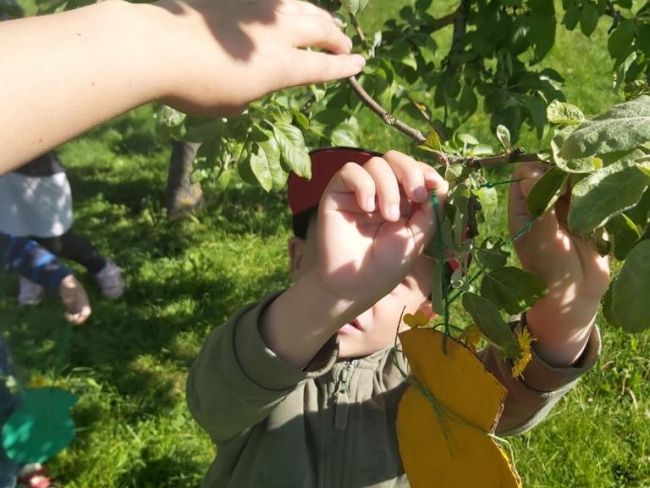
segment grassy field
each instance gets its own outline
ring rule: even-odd
[[[196,487],[215,453],[208,439],[194,424],[185,406],[184,387],[186,372],[204,337],[240,306],[287,284],[285,243],[289,233],[289,215],[281,194],[271,194],[237,183],[222,191],[208,190],[207,208],[185,220],[169,222],[161,205],[168,159],[168,147],[156,139],[148,106],[108,124],[61,148],[60,155],[67,165],[75,197],[76,229],[89,237],[104,253],[123,267],[129,290],[119,302],[103,301],[91,277],[80,275],[91,296],[94,314],[87,325],[75,330],[69,345],[63,339],[64,322],[60,305],[51,297],[36,308],[23,308],[16,305],[17,278],[0,274],[0,307],[3,311],[2,322],[26,381],[45,375],[80,396],[73,413],[79,431],[71,447],[49,463],[59,486],[73,488]],[[628,336],[603,325],[603,357],[574,392],[562,401],[545,423],[528,434],[512,440],[517,466],[527,488],[591,487],[650,487],[650,347],[648,335]],[[589,43],[577,35],[562,33],[553,55],[553,65],[567,78],[567,97],[592,114],[619,99],[610,89],[609,61],[601,43]],[[380,150],[407,145],[403,138],[367,116],[365,144]],[[366,15],[369,31],[381,24],[377,12],[390,16],[392,3],[378,1]],[[487,134],[487,121],[479,115],[468,124],[468,132]],[[525,136],[525,143],[535,145],[531,135]]]

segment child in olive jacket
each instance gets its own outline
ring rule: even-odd
[[[435,232],[435,212],[428,197],[433,190],[444,205],[449,185],[433,168],[394,150],[381,157],[358,149],[332,148],[311,153],[313,178],[308,181],[291,174],[287,191],[296,235],[289,241],[290,273],[295,283],[288,290],[270,295],[240,311],[208,337],[191,370],[186,390],[191,413],[217,446],[217,455],[202,484],[203,488],[258,487],[324,488],[409,487],[399,456],[395,424],[398,403],[408,384],[393,362],[391,349],[401,314],[420,310],[433,318],[430,299],[432,259],[422,253]],[[566,200],[561,199],[554,209],[538,219],[514,244],[523,268],[539,275],[547,284],[550,292],[530,309],[514,327],[527,327],[537,339],[533,346],[533,358],[518,381],[512,378],[510,361],[502,359],[498,351],[488,347],[479,354],[484,364],[509,391],[497,428],[498,435],[518,434],[534,426],[595,362],[601,347],[595,319],[600,298],[608,286],[609,262],[565,229]],[[513,235],[529,221],[525,196],[544,170],[539,163],[525,163],[515,169],[509,197],[509,225]],[[402,370],[409,370],[404,357],[394,355]]]

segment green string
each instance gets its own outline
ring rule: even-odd
[[[519,179],[514,179],[501,181],[497,182],[487,182],[479,186],[479,188],[489,188],[487,189],[493,188],[500,185],[509,184],[521,181],[524,179],[522,178],[517,178]]]
[[[72,339],[73,325],[66,321],[58,335],[56,343],[57,351],[53,363],[52,373],[54,382],[58,376],[63,371],[70,348]]]
[[[450,297],[443,277],[440,284],[442,290],[444,302],[444,312],[443,316],[445,341],[450,332],[449,313],[449,306],[463,293],[459,291]],[[439,211],[439,201],[437,195],[434,190],[431,197],[431,204],[434,209],[436,221],[436,236],[438,240],[439,255],[437,257],[440,263],[444,262],[442,235],[440,231],[441,225],[441,221]],[[525,234],[531,227],[536,218],[530,218],[514,236],[504,243],[508,246]],[[523,177],[517,179],[513,179],[494,182],[487,182],[479,186],[482,188],[491,188],[502,185],[523,181]],[[486,272],[483,267],[477,273],[469,279],[469,284],[471,284]],[[447,342],[443,342],[444,347]],[[443,348],[446,353],[446,347]]]
[[[441,267],[444,262],[443,245],[444,245],[442,237],[441,226],[442,224],[439,211],[440,202],[434,189],[431,198],[431,204],[434,209],[436,224],[436,237],[438,241],[438,262]],[[450,335],[449,318],[449,299],[447,287],[444,284],[444,275],[441,281],[443,282],[441,287],[443,296],[444,306],[444,331],[443,350],[446,354],[446,338]],[[435,282],[432,286],[436,286]]]

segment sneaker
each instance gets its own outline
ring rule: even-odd
[[[22,305],[37,305],[40,303],[43,291],[43,288],[39,285],[23,277],[20,277],[19,284],[19,289],[18,302]]]
[[[48,468],[39,464],[28,464],[23,467],[20,473],[16,487],[17,488],[52,488],[51,480],[49,478],[49,472]]]
[[[119,298],[124,293],[125,284],[121,274],[122,270],[113,262],[107,259],[107,263],[104,268],[95,275],[99,285],[105,298],[112,300]]]

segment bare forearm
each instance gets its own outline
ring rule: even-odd
[[[31,159],[95,125],[160,96],[164,86],[162,76],[158,81],[160,48],[155,46],[162,42],[155,22],[151,20],[152,10],[158,11],[154,18],[171,17],[165,10],[147,5],[132,5],[121,1],[111,0],[92,6],[60,14],[4,22],[0,31],[0,45],[15,47],[0,50],[0,65],[2,69],[0,90],[0,173],[6,172],[20,163]],[[35,118],[34,109],[39,112]]]
[[[273,301],[263,313],[260,326],[260,334],[268,347],[289,364],[297,368],[304,368],[309,362],[338,329],[356,316],[359,311],[350,302],[328,296],[308,275]]]
[[[546,297],[538,301],[532,309],[527,312],[526,317],[527,326],[532,334],[538,339],[533,345],[540,358],[550,365],[557,367],[563,367],[572,365],[580,358],[588,341],[597,313],[599,302],[594,299],[581,299],[574,296],[573,289],[555,291],[551,289]]]

